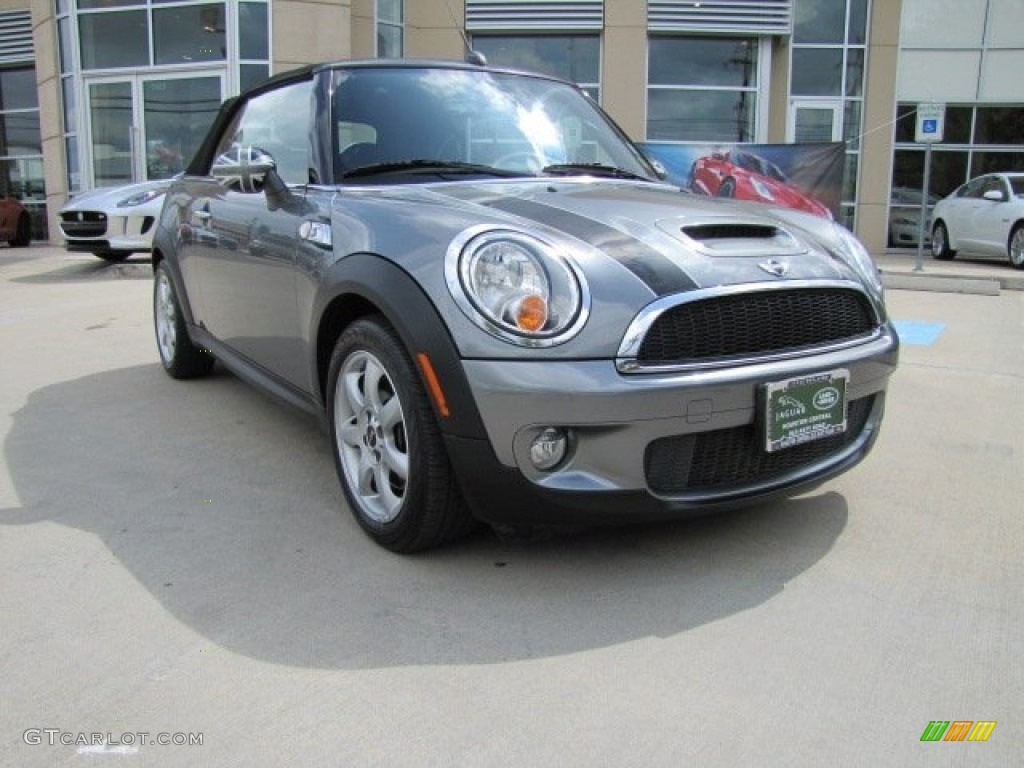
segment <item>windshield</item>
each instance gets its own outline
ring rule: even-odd
[[[642,157],[587,96],[565,83],[529,76],[455,68],[344,68],[335,71],[333,109],[335,178],[382,183],[392,179],[373,173],[377,165],[383,174],[392,174],[404,164],[420,174],[444,170],[487,174],[487,168],[503,172],[496,175],[542,176],[547,169],[557,165],[560,176],[566,175],[566,166],[579,166],[582,174],[601,166],[655,181],[655,176]]]
[[[1007,178],[1010,183],[1013,195],[1016,196],[1024,196],[1024,176],[1012,176]]]

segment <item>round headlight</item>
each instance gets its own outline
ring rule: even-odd
[[[509,231],[486,231],[468,238],[458,252],[456,299],[474,321],[499,338],[526,345],[547,345],[564,340],[564,335],[580,321],[584,302],[579,278],[566,259],[559,255],[551,245],[527,234]]]
[[[884,291],[877,266],[861,242],[848,230],[838,223],[834,223],[833,228],[836,234],[841,254],[846,262],[862,277],[865,282],[880,297]]]

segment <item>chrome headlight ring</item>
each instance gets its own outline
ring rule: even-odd
[[[839,223],[832,223],[838,245],[839,256],[864,280],[866,285],[879,297],[885,295],[879,272],[876,264],[861,242],[847,229]]]
[[[486,332],[506,342],[525,347],[550,347],[566,342],[578,333],[587,320],[590,304],[589,290],[581,270],[564,250],[536,234],[484,225],[465,230],[453,239],[447,251],[445,265],[446,282],[453,299],[466,316]]]

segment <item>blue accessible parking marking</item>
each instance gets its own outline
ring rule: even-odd
[[[945,327],[945,323],[939,323],[910,320],[895,320],[893,323],[901,342],[905,344],[927,346],[933,344],[941,334]]]

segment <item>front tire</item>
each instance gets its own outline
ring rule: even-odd
[[[1017,269],[1024,269],[1024,223],[1017,223],[1011,233],[1008,244],[1008,255],[1011,265]]]
[[[734,180],[730,178],[722,182],[717,192],[717,196],[720,197],[733,198],[735,195],[736,185]]]
[[[336,469],[347,501],[358,524],[376,543],[399,554],[434,548],[466,533],[473,523],[457,486],[431,405],[423,386],[400,340],[381,317],[372,316],[360,319],[347,328],[338,339],[331,360],[328,379],[328,411]]]
[[[940,221],[935,224],[932,232],[931,243],[931,250],[933,258],[939,260],[952,260],[956,254],[955,250],[950,249],[949,242],[948,231],[944,222]]]
[[[170,376],[177,379],[197,378],[208,374],[214,365],[214,359],[210,353],[201,350],[194,345],[189,337],[174,284],[166,264],[162,262],[156,267],[154,286],[154,322],[157,345],[163,367]]]

